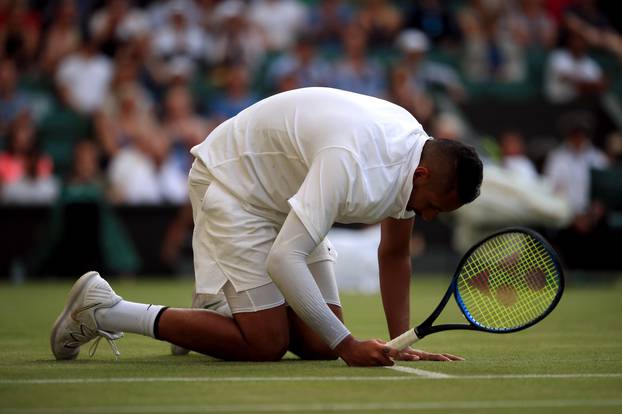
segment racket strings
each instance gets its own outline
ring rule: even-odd
[[[518,277],[514,277],[511,282],[499,278],[500,283],[504,288],[504,293],[507,297],[503,300],[498,298],[506,308],[512,306],[509,302],[513,300],[514,288],[516,288],[516,292],[526,292],[531,293],[532,288],[528,284],[528,277],[535,271],[540,271],[543,279],[542,282],[547,283],[547,287],[552,287],[549,283],[542,268],[547,269],[548,267],[546,263],[536,263],[535,265],[528,260],[517,262],[517,268],[513,270]],[[524,317],[526,323],[536,318],[547,308],[550,301],[546,295],[531,295],[529,300],[519,300],[516,298],[515,306],[512,310],[516,316],[520,315]],[[541,245],[534,243],[535,239],[527,239],[527,257],[531,258],[535,257],[540,258],[549,256],[546,251]],[[510,315],[501,312],[504,308],[497,307],[493,308],[495,315],[500,322],[499,318]],[[553,289],[551,299],[555,296],[556,289]],[[513,264],[504,263],[503,267],[508,267]],[[550,264],[554,270],[554,266],[551,261]],[[509,246],[512,248],[519,246]],[[517,275],[526,275],[523,277]],[[534,253],[532,249],[536,250]]]
[[[534,272],[538,272],[543,278],[542,282],[546,282],[544,274],[539,268],[547,266],[533,266],[533,263],[518,256],[515,249],[522,247],[515,244],[516,240],[506,238],[505,242],[495,239],[491,245],[499,257],[492,257],[497,260],[496,269],[492,270],[489,296],[494,296],[496,300],[483,302],[486,310],[482,315],[491,315],[490,322],[495,328],[515,324],[520,325],[525,324],[539,316],[548,306],[548,301],[544,301],[544,306],[537,306],[542,304],[541,295],[532,295],[530,289],[527,285],[527,276]],[[526,254],[525,258],[530,257],[535,257],[532,250],[534,246],[532,242],[527,246],[523,245],[521,255]],[[525,300],[524,294],[519,297],[520,292],[528,292],[530,300]],[[524,277],[515,277],[518,275],[527,275]],[[513,278],[508,281],[508,274]],[[545,250],[536,253],[546,253]],[[485,249],[481,253],[486,254]]]
[[[512,277],[517,273],[523,275],[528,275],[532,272],[538,272],[544,279],[544,275],[538,266],[528,269],[524,267],[534,265],[528,260],[520,260],[513,249],[520,247],[515,245],[515,240],[510,239],[505,241],[495,240],[490,244],[499,257],[493,257],[497,262],[495,268],[486,272],[491,272],[489,296],[495,296],[496,301],[489,301],[483,302],[486,310],[485,314],[491,314],[493,322],[500,326],[508,326],[508,317],[522,316],[525,320],[517,321],[526,323],[540,314],[537,303],[541,295],[530,295],[531,302],[526,300],[519,300],[518,292],[526,292],[531,293],[527,284],[527,277],[516,277],[510,281],[506,279],[509,272]],[[527,253],[526,257],[532,256],[533,246],[522,246]],[[483,249],[482,253],[486,253]],[[498,306],[500,302],[502,306]]]
[[[464,263],[459,275],[457,288],[462,307],[467,317],[478,325],[491,330],[508,330],[523,326],[536,319],[546,311],[554,300],[560,287],[560,276],[557,268],[548,251],[539,240],[526,233],[514,232],[501,234],[485,242],[474,251]]]

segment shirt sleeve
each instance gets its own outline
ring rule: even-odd
[[[352,203],[353,184],[360,176],[360,168],[358,163],[348,150],[340,148],[330,148],[322,151],[317,155],[312,163],[305,179],[297,193],[288,200],[290,206],[300,220],[315,243],[319,244],[328,232],[339,215],[344,211],[349,211]]]
[[[295,213],[291,210],[273,245],[267,261],[268,273],[291,307],[301,319],[319,335],[332,350],[351,333],[329,308],[310,270],[306,260],[310,253],[315,249],[316,245]]]

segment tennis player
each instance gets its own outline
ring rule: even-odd
[[[329,88],[304,88],[279,94],[258,102],[217,127],[204,142],[190,150],[196,159],[188,177],[194,220],[193,247],[197,294],[216,294],[222,289],[233,317],[200,309],[180,309],[124,301],[96,271],[85,274],[74,284],[67,304],[54,325],[51,337],[52,351],[57,359],[74,359],[82,345],[94,339],[107,338],[115,354],[119,354],[113,342],[125,332],[139,333],[224,360],[271,361],[280,359],[288,349],[305,359],[334,359],[340,356],[349,366],[393,365],[393,359],[460,359],[450,354],[431,354],[410,349],[399,353],[379,340],[358,341],[343,323],[340,301],[333,270],[336,253],[325,236],[334,223],[382,223],[379,259],[382,298],[389,332],[392,338],[409,329],[409,291],[411,272],[409,244],[415,214],[427,220],[476,199],[482,178],[482,164],[473,148],[454,141],[430,139],[414,117],[403,108],[380,99]]]

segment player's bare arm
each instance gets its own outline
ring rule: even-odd
[[[394,338],[410,328],[410,289],[411,273],[410,240],[414,219],[401,220],[389,218],[381,222],[381,240],[378,251],[378,255],[380,274],[380,283],[382,300],[390,338]],[[395,357],[400,360],[423,360],[450,361],[463,360],[463,358],[452,354],[427,352],[410,348],[407,348]]]
[[[410,251],[409,245],[414,219],[403,220],[388,218],[381,223],[381,239],[378,251],[378,255],[381,295],[390,338],[398,336],[410,327],[410,310],[409,301],[411,273]]]

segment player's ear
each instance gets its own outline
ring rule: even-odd
[[[415,171],[414,173],[413,180],[429,179],[430,177],[430,171],[428,167],[422,166],[418,166]]]

